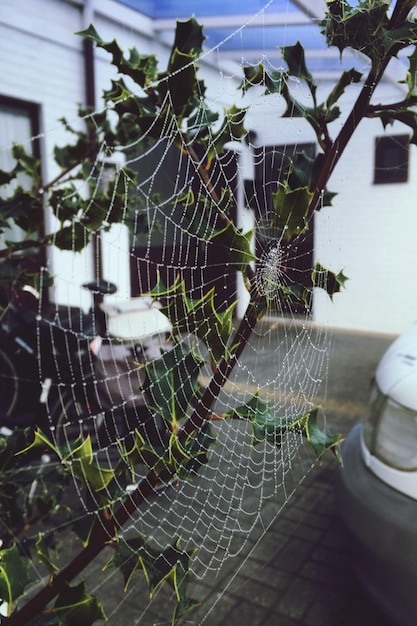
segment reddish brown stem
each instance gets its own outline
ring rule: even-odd
[[[138,487],[113,515],[102,515],[100,528],[94,534],[88,545],[35,596],[6,621],[7,626],[21,626],[34,616],[42,612],[46,607],[62,590],[66,584],[71,582],[112,540],[118,532],[137,510],[142,503],[154,494],[155,486],[170,477],[166,474],[156,475],[152,470],[141,482]],[[248,306],[248,313],[241,322],[236,332],[232,344],[235,348],[230,356],[221,361],[207,389],[203,395],[198,405],[179,433],[179,440],[183,442],[201,427],[206,419],[210,419],[212,406],[217,398],[220,390],[230,375],[256,324],[257,318],[254,304]]]

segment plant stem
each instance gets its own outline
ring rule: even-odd
[[[376,88],[383,76],[387,66],[393,55],[393,51],[381,61],[377,70],[371,69],[353,108],[352,109],[341,130],[328,151],[325,155],[324,161],[313,187],[313,194],[307,216],[311,217],[316,209],[320,208],[318,205],[322,193],[325,189],[328,181],[353,134],[363,118],[367,117],[369,112],[369,105]],[[404,6],[403,1],[398,0],[392,14],[390,21],[390,28],[395,28],[402,24],[407,18],[411,10],[410,6]],[[417,2],[413,2],[414,7]]]
[[[64,586],[74,579],[110,542],[146,499],[153,496],[156,485],[169,477],[168,472],[158,475],[151,470],[126,501],[122,503],[113,515],[102,515],[100,521],[100,527],[93,535],[88,545],[40,591],[20,609],[8,618],[6,622],[7,626],[20,626],[36,615],[42,612],[49,603],[63,590]],[[234,335],[232,343],[234,347],[231,353],[221,361],[209,385],[193,413],[188,419],[178,434],[179,440],[183,442],[203,425],[204,421],[210,417],[212,407],[222,387],[230,375],[238,359],[249,339],[257,321],[256,309],[254,304],[249,304],[247,313],[240,323]]]
[[[154,493],[155,486],[167,476],[163,473],[158,476],[152,470],[113,515],[101,515],[101,526],[93,535],[88,545],[35,596],[25,605],[6,620],[7,626],[20,626],[36,615],[43,611],[47,604],[98,555],[137,510],[140,505]],[[185,423],[178,435],[180,442],[184,442],[187,438],[200,429],[206,420],[210,418],[212,408],[223,386],[230,376],[257,323],[256,298],[252,287],[252,299],[249,304],[245,315],[238,327],[231,342],[232,348],[227,357],[221,360],[208,386],[193,413]],[[390,57],[386,57],[377,71],[371,70],[354,106],[341,131],[325,156],[323,166],[315,182],[309,213],[312,214],[317,207],[321,195],[341,155],[361,120],[366,116],[371,98],[386,68]],[[217,195],[206,173],[192,147],[188,145],[187,150],[201,176],[212,199],[218,201]],[[391,20],[393,28],[407,18],[410,8],[405,9],[399,0],[395,7]]]

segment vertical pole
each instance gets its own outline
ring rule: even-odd
[[[95,65],[94,42],[87,38],[83,38],[83,45],[84,71],[85,93],[85,101],[86,107],[89,112],[93,112],[96,108],[96,99],[95,90],[96,86]],[[93,260],[95,276],[94,277],[98,282],[102,277],[103,271],[102,264],[102,250],[100,234],[95,231],[92,236],[93,256]],[[84,0],[83,15],[82,13],[83,28],[86,29],[94,20],[94,0]],[[103,300],[103,294],[95,293],[95,303],[100,304]]]

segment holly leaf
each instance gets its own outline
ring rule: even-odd
[[[81,252],[89,242],[90,233],[83,224],[74,221],[71,225],[63,227],[55,233],[50,235],[46,238],[46,242],[54,245],[60,249],[65,250],[69,250],[75,252]]]
[[[197,58],[202,52],[203,43],[206,38],[203,33],[203,27],[193,17],[188,20],[182,21],[177,21],[174,41],[171,52],[170,59],[170,63],[167,70],[170,71],[172,58],[176,50],[178,50],[185,54],[191,55],[192,57]]]
[[[251,425],[253,438],[251,443],[255,446],[264,441],[274,445],[280,445],[283,431],[288,427],[288,421],[284,418],[278,416],[274,413],[273,406],[268,402],[264,400],[256,393],[248,402],[224,414],[223,417],[227,419],[237,419],[248,420]]]
[[[157,286],[150,292],[153,296],[166,299],[167,303],[163,308],[172,323],[175,332],[179,333],[183,331],[195,334],[205,343],[213,360],[217,362],[224,356],[232,330],[233,312],[237,302],[233,303],[225,312],[218,312],[215,307],[214,300],[215,288],[210,289],[201,299],[190,299],[186,293],[185,281],[178,278],[171,287],[166,288],[159,279]]]
[[[414,46],[412,53],[407,57],[409,61],[409,66],[406,77],[405,81],[399,81],[404,83],[408,86],[408,90],[407,99],[417,95],[417,46]]]
[[[16,178],[17,174],[17,173],[16,169],[14,169],[10,171],[0,170],[0,186],[6,185]]]
[[[313,287],[319,287],[325,290],[332,300],[334,294],[340,292],[341,288],[343,288],[348,278],[341,271],[337,274],[324,267],[319,261],[314,266],[312,271],[311,278]]]
[[[149,559],[157,557],[157,553],[146,546],[146,541],[142,536],[138,536],[129,539],[119,538],[113,555],[103,568],[103,571],[114,568],[119,569],[122,574],[124,581],[124,591],[126,592],[134,574],[137,570],[142,568],[143,555],[147,554]]]
[[[15,453],[16,455],[25,454],[33,448],[39,447],[47,449],[51,449],[53,452],[59,456],[59,450],[38,427],[34,433],[34,438],[32,442],[27,446]]]
[[[39,533],[37,542],[35,544],[39,560],[47,567],[50,576],[59,571],[59,567],[53,563],[49,555],[49,551],[48,547],[46,543],[45,536],[41,533]]]
[[[95,42],[97,46],[103,49],[112,55],[111,63],[116,67],[119,73],[127,75],[143,88],[156,80],[157,76],[156,67],[157,69],[157,60],[155,55],[140,55],[135,48],[131,48],[129,58],[126,58],[122,50],[115,39],[110,42],[105,43],[91,23],[87,29],[74,33],[84,38]]]
[[[66,584],[64,589],[59,595],[52,610],[58,617],[65,626],[90,626],[97,620],[106,620],[106,616],[102,604],[98,601],[96,597],[87,595],[84,581],[72,586]]]
[[[329,110],[339,99],[343,94],[347,86],[353,83],[360,83],[362,76],[362,74],[353,68],[343,72],[336,85],[333,89],[329,95],[326,100],[326,108]]]
[[[348,47],[358,50],[369,57],[375,70],[379,66],[383,59],[390,56],[396,56],[399,50],[415,43],[417,26],[414,21],[406,20],[398,27],[394,27],[387,13],[390,2],[375,2],[371,5],[360,2],[359,5],[351,6],[344,0],[327,0],[328,7],[325,20],[321,24],[329,46],[336,46],[341,52]],[[410,10],[416,3],[409,2]]]
[[[317,420],[319,409],[315,407],[300,418],[294,421],[292,427],[299,425],[302,429],[303,433],[311,447],[315,455],[317,460],[321,459],[325,452],[332,451],[335,455],[337,459],[341,462],[339,447],[343,439],[342,434],[332,434],[324,432],[318,427]]]
[[[175,626],[180,623],[184,623],[182,621],[185,615],[189,613],[193,609],[201,605],[202,603],[188,596],[184,596],[175,606],[172,618],[171,626]]]
[[[247,233],[243,233],[235,227],[236,226],[230,220],[223,230],[216,231],[209,240],[210,241],[223,247],[229,250],[230,260],[230,264],[236,267],[239,271],[244,272],[250,262],[257,260],[251,249],[251,243],[253,236],[253,231],[248,231]]]
[[[229,251],[230,264],[240,271],[245,271],[247,265],[257,259],[250,248],[253,235],[253,231],[242,233],[227,216],[229,212],[232,201],[230,189],[223,189],[218,203],[214,203],[205,196],[199,196],[197,203],[191,188],[189,191],[176,200],[176,204],[181,204],[183,208],[183,218],[187,223],[187,230],[205,241],[214,243]]]
[[[159,85],[160,97],[162,102],[164,101],[166,94],[169,94],[169,108],[177,119],[179,124],[183,118],[190,114],[196,107],[197,102],[195,101],[196,88],[198,82],[197,75],[197,69],[194,63],[195,56],[190,54],[185,54],[177,49],[173,53],[170,63],[168,73],[162,76]]]
[[[158,476],[167,476],[172,477],[175,473],[175,467],[171,464],[169,445],[166,448],[162,447],[153,448],[145,440],[138,430],[135,430],[135,435],[133,445],[130,450],[122,450],[122,464],[126,465],[134,478],[135,465],[142,464]]]
[[[308,230],[308,223],[307,216],[311,199],[313,195],[307,186],[294,189],[290,188],[288,182],[279,184],[276,192],[272,194],[274,213],[271,227],[276,228],[283,231],[285,239],[289,239],[295,235],[302,234]]]
[[[379,116],[385,129],[387,125],[398,121],[410,127],[412,131],[412,134],[410,138],[410,143],[417,144],[417,112],[413,110],[407,109],[394,109],[390,110],[385,110],[380,112]]]
[[[102,521],[97,514],[89,515],[80,515],[74,514],[74,509],[72,509],[73,516],[72,517],[72,529],[84,546],[85,548],[90,543],[90,539],[94,537],[96,532],[102,527]],[[84,499],[90,495],[88,491],[88,495],[84,496]]]
[[[182,343],[176,343],[172,350],[164,352],[161,358],[145,363],[146,380],[143,389],[149,399],[150,407],[170,423],[174,425],[186,415],[190,401],[195,396],[198,389],[198,377],[203,361],[192,351],[186,349]]]
[[[298,78],[306,81],[314,100],[316,95],[317,86],[311,74],[308,70],[306,66],[304,49],[301,43],[298,42],[294,45],[281,47],[283,58],[287,65],[289,74]]]
[[[281,93],[284,86],[287,82],[288,78],[288,72],[281,70],[273,70],[272,72],[267,69],[264,64],[260,63],[256,66],[246,66],[243,68],[244,74],[244,78],[240,86],[244,95],[251,87],[259,85],[265,86],[265,95],[277,93]]]
[[[173,545],[168,547],[155,558],[153,553],[149,556],[145,554],[142,561],[143,570],[149,587],[150,597],[152,598],[158,588],[166,581],[173,587],[178,603],[185,599],[185,590],[189,575],[189,568],[190,562],[197,550],[185,551],[181,551],[179,547],[180,541],[179,537]]]
[[[327,434],[319,428],[317,423],[318,407],[293,420],[275,414],[274,408],[271,403],[262,399],[257,393],[246,403],[224,414],[223,417],[227,419],[240,419],[249,421],[252,428],[254,447],[265,440],[272,445],[280,446],[282,442],[282,437],[285,432],[299,428],[306,438],[318,461],[326,451],[332,450],[340,461],[338,447],[342,440],[342,434]]]
[[[0,551],[0,599],[4,602],[11,604],[21,596],[29,583],[33,582],[28,573],[30,561],[27,557],[20,554],[15,543],[11,547]]]
[[[179,119],[177,123],[181,124],[181,120],[199,108],[200,100],[198,94],[204,93],[204,87],[202,82],[198,80],[197,75],[198,67],[195,62],[202,52],[202,45],[205,38],[203,34],[203,28],[193,17],[185,21],[177,21],[175,36],[166,72],[159,76],[159,90],[162,103],[169,92],[169,99],[174,115]]]
[[[113,469],[102,468],[98,464],[94,462],[94,458],[90,434],[85,439],[66,456],[62,458],[62,462],[82,481],[86,484],[91,486],[97,492],[105,489],[114,477],[115,473]]]
[[[224,115],[222,124],[219,130],[212,134],[207,155],[207,163],[206,167],[208,170],[213,159],[223,152],[227,143],[234,141],[238,141],[247,134],[244,124],[247,108],[240,108],[234,105],[228,109],[224,109]]]
[[[20,455],[27,452],[31,449],[37,447],[49,448],[60,458],[65,467],[73,472],[81,480],[87,484],[91,485],[95,491],[100,491],[106,488],[115,475],[115,471],[111,469],[103,468],[95,463],[90,434],[83,440],[79,438],[68,446],[61,447],[55,446],[41,430],[37,429],[34,434],[34,439],[31,444],[19,452]]]

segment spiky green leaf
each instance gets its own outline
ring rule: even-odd
[[[0,601],[12,604],[24,591],[26,586],[33,581],[29,576],[29,569],[30,561],[27,556],[20,554],[15,543],[9,548],[0,550]]]
[[[317,460],[320,460],[327,451],[332,451],[340,463],[341,459],[339,451],[339,447],[343,439],[342,435],[338,433],[334,434],[327,433],[319,428],[318,423],[318,416],[319,410],[317,406],[304,415],[298,420],[294,422],[294,426],[298,425],[302,428],[303,433],[307,440],[315,455]]]
[[[39,533],[38,538],[35,545],[36,545],[37,554],[39,559],[47,568],[50,575],[51,576],[59,570],[59,568],[52,560],[49,553],[49,549],[44,535],[45,534]]]
[[[119,569],[123,576],[124,582],[124,591],[127,591],[130,583],[135,572],[142,569],[142,562],[145,554],[150,560],[157,558],[158,553],[147,546],[144,538],[141,535],[127,539],[119,537],[113,555],[105,565],[103,571],[114,568]]]
[[[182,218],[189,232],[206,241],[220,246],[228,251],[230,265],[234,269],[244,272],[249,263],[253,262],[256,258],[252,251],[252,245],[253,231],[244,233],[228,218],[233,201],[231,192],[227,189],[222,190],[220,198],[216,203],[204,196],[195,199],[194,192],[190,189],[176,200],[176,204],[180,204],[183,208]]]
[[[257,86],[265,86],[265,94],[281,93],[288,80],[288,72],[281,70],[275,70],[271,71],[266,68],[264,64],[261,63],[256,66],[244,66],[244,78],[240,86],[244,94],[252,87]]]
[[[325,267],[318,261],[313,268],[311,278],[313,287],[319,287],[323,289],[327,292],[331,299],[335,293],[338,293],[344,287],[346,282],[348,279],[341,270],[338,274],[337,274]]]
[[[92,626],[96,620],[105,620],[106,618],[102,604],[93,596],[87,594],[84,581],[72,586],[66,584],[64,589],[59,595],[52,609],[62,623],[66,626]]]
[[[308,228],[308,221],[307,216],[313,193],[306,187],[291,189],[287,183],[280,183],[276,192],[272,194],[273,200],[274,214],[271,226],[283,231],[285,238],[289,239],[293,236],[306,232]]]
[[[215,288],[210,289],[201,299],[192,299],[187,296],[185,281],[177,279],[173,286],[166,288],[160,280],[151,294],[156,297],[164,297],[168,303],[162,308],[169,318],[176,332],[190,332],[200,338],[206,345],[213,360],[218,362],[226,352],[232,329],[233,312],[236,306],[236,302],[223,312],[217,311],[214,301]]]
[[[286,46],[281,48],[284,61],[288,64],[288,71],[290,75],[298,78],[299,80],[305,80],[314,99],[315,97],[317,86],[312,75],[307,68],[304,49],[301,43],[299,41],[294,45]]]
[[[231,107],[223,110],[223,121],[219,130],[213,134],[208,148],[207,159],[207,168],[209,168],[213,159],[223,152],[227,143],[235,141],[238,141],[248,133],[244,125],[247,109],[232,105]]]
[[[271,444],[281,446],[283,435],[288,431],[299,429],[306,438],[317,459],[320,460],[324,453],[329,450],[333,451],[339,459],[338,447],[343,437],[339,434],[330,434],[319,429],[317,421],[318,411],[317,407],[293,420],[277,415],[272,404],[256,394],[244,404],[224,414],[223,417],[227,419],[240,419],[249,421],[251,425],[253,434],[253,446],[266,441]]]
[[[249,421],[251,425],[253,438],[252,442],[254,446],[264,441],[274,445],[280,445],[283,432],[288,428],[288,422],[286,419],[276,415],[273,407],[270,402],[264,400],[257,393],[244,404],[222,415],[227,419],[241,419]]]
[[[337,83],[329,95],[326,100],[326,108],[329,110],[339,99],[344,93],[346,88],[347,87],[352,84],[361,82],[362,74],[353,68],[347,71],[344,71]]]
[[[130,51],[129,58],[126,58],[122,50],[115,39],[110,42],[104,42],[92,24],[87,29],[75,33],[84,38],[94,41],[98,46],[112,55],[111,63],[115,66],[120,73],[128,76],[134,80],[139,86],[144,87],[155,80],[157,75],[156,69],[157,63],[155,55],[141,55],[134,47]]]
[[[182,343],[176,343],[172,350],[164,352],[161,358],[146,363],[143,368],[146,373],[146,381],[143,388],[149,399],[151,407],[170,423],[175,424],[186,415],[190,401],[196,394],[198,387],[198,377],[203,361],[192,351],[186,349]]]
[[[65,464],[81,481],[90,486],[96,491],[100,491],[105,489],[113,478],[115,474],[114,470],[101,467],[95,462],[93,452],[91,439],[89,435],[83,440],[62,459]]]

